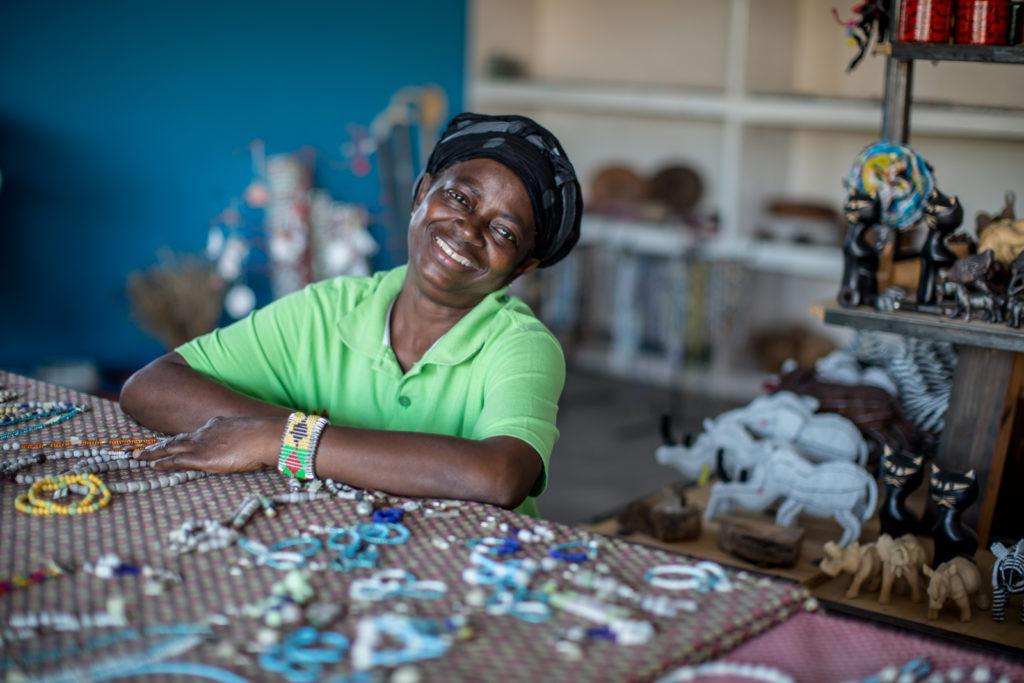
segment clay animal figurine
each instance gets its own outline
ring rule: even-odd
[[[1024,320],[1024,250],[1010,263],[1010,279],[1006,294],[1005,311],[1004,320],[1013,328],[1019,328]]]
[[[992,605],[992,618],[996,621],[1000,622],[1004,620],[1010,594],[1024,594],[1024,538],[1015,544],[1011,549],[996,541],[989,547],[996,559],[993,566],[992,581],[993,598]],[[1022,604],[1020,621],[1024,624],[1024,604]]]
[[[883,502],[879,510],[880,531],[893,537],[923,532],[921,521],[916,514],[906,509],[906,498],[924,482],[923,456],[912,457],[907,455],[895,453],[886,446],[881,462],[881,478],[885,492]]]
[[[878,444],[878,455],[882,446],[887,445],[895,451],[925,452],[924,434],[905,418],[897,400],[884,390],[876,386],[848,385],[821,381],[816,377],[814,369],[809,367],[796,369],[780,375],[772,390],[779,391],[788,390],[800,395],[811,396],[819,400],[819,411],[837,413],[851,420],[867,438]]]
[[[911,600],[916,603],[921,601],[920,584],[919,580],[921,568],[927,561],[923,548],[912,534],[906,534],[894,540],[891,536],[884,534],[876,540],[876,547],[882,566],[882,579],[879,600],[879,604],[890,604],[894,579],[904,578],[911,587]]]
[[[868,231],[878,224],[882,215],[882,205],[878,196],[872,196],[855,188],[849,192],[844,208],[846,221],[848,226],[843,249],[844,253],[844,270],[837,300],[842,307],[855,307],[862,304],[872,305],[878,292],[877,279],[879,256],[876,247],[867,240]]]
[[[769,444],[770,452],[758,459],[752,467],[740,471],[738,481],[724,480],[713,484],[704,519],[710,520],[720,513],[739,507],[754,511],[762,511],[779,498],[783,499],[775,516],[775,524],[784,527],[790,527],[801,512],[821,517],[832,517],[841,525],[843,532],[838,544],[845,547],[859,538],[862,523],[873,516],[877,502],[877,486],[875,480],[860,466],[846,462],[809,463],[791,449],[777,444]]]
[[[736,420],[757,437],[790,444],[803,455],[814,462],[837,461],[853,461],[863,466],[867,462],[868,446],[856,425],[848,419],[836,413],[818,413],[819,403],[814,397],[799,396],[791,392],[781,391],[757,398],[745,407],[722,414],[721,419]]]
[[[932,463],[929,485],[930,498],[937,508],[937,517],[932,530],[932,536],[934,540],[934,566],[947,561],[959,555],[972,559],[977,551],[978,542],[976,533],[961,522],[962,513],[978,499],[979,489],[973,469],[963,474],[943,471]]]
[[[921,251],[921,269],[917,291],[917,303],[922,304],[933,304],[936,300],[936,286],[940,270],[952,266],[956,260],[956,256],[946,247],[945,240],[961,225],[963,218],[963,209],[956,196],[947,196],[936,188],[932,190],[926,202],[922,223],[929,229]]]
[[[845,594],[847,598],[857,598],[863,585],[867,591],[877,590],[880,584],[881,564],[874,542],[861,545],[855,541],[846,548],[842,548],[834,542],[830,541],[824,545],[825,556],[819,565],[823,573],[834,578],[843,572],[852,574],[852,579]]]
[[[999,322],[1001,318],[1001,306],[997,306],[997,297],[991,285],[997,266],[993,250],[988,250],[958,259],[937,283],[938,300],[943,301],[951,299],[957,303],[957,314],[962,315],[966,320],[970,320],[973,311],[979,309],[984,310],[987,319],[993,322]]]
[[[929,602],[927,615],[929,619],[937,619],[942,608],[947,600],[953,600],[960,611],[960,622],[971,621],[970,595],[974,595],[976,604],[979,609],[987,609],[989,605],[987,593],[982,586],[980,573],[976,565],[969,558],[957,557],[941,564],[934,570],[926,564],[921,568],[929,581],[927,591]]]
[[[1002,211],[994,216],[981,212],[976,215],[976,233],[978,237],[978,251],[993,250],[997,262],[1008,267],[1012,262],[1024,249],[1024,220],[1016,220],[1014,209],[1015,195],[1009,191],[1006,195],[1006,201]]]

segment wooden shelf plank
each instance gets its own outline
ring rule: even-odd
[[[1015,64],[1024,64],[1024,46],[995,46],[903,43],[898,42],[890,44],[890,54],[897,59],[908,60],[949,61]],[[884,47],[880,46],[879,52],[886,52]]]
[[[1024,330],[1016,330],[1005,325],[978,321],[969,322],[932,315],[904,311],[881,312],[869,307],[844,308],[833,303],[824,305],[824,322],[848,327],[894,333],[937,341],[1024,353]]]

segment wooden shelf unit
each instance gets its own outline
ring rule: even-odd
[[[992,46],[912,43],[894,42],[880,45],[876,50],[879,54],[885,54],[901,60],[919,60],[939,62],[944,61],[1014,64],[1024,64],[1024,46]]]

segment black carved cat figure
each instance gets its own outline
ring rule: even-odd
[[[961,517],[963,512],[978,499],[979,489],[973,469],[963,474],[943,471],[933,464],[931,470],[929,485],[930,498],[937,508],[937,518],[932,530],[935,549],[933,567],[961,555],[973,560],[978,544],[976,532],[962,524]]]
[[[881,462],[881,478],[885,489],[884,500],[879,511],[881,533],[888,534],[896,539],[905,534],[917,534],[924,533],[921,520],[905,507],[906,498],[923,483],[924,477],[923,456],[912,457],[894,452],[886,446]]]
[[[877,272],[879,265],[879,257],[877,248],[867,240],[868,231],[877,225],[882,216],[882,207],[879,198],[854,189],[849,194],[844,207],[847,231],[843,249],[844,253],[844,269],[840,291],[837,298],[839,305],[846,307],[855,307],[862,304],[873,305],[877,295]]]
[[[928,231],[920,256],[921,266],[917,292],[917,304],[931,304],[936,302],[936,285],[940,269],[946,269],[953,265],[957,258],[946,245],[946,240],[963,222],[963,208],[956,196],[948,196],[934,188],[926,203],[922,223],[927,227]]]

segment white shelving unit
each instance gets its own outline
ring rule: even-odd
[[[684,229],[589,216],[585,220],[582,243],[622,254],[617,286],[635,289],[636,256],[744,262],[754,275],[746,327],[717,344],[710,369],[691,371],[625,343],[632,356],[585,348],[577,354],[577,363],[650,381],[667,381],[736,397],[753,375],[745,334],[759,327],[798,321],[839,341],[843,335],[807,317],[808,303],[834,296],[843,267],[839,248],[752,240],[769,197],[830,201],[838,210],[842,201],[841,180],[857,152],[880,136],[883,57],[867,57],[852,75],[843,72],[852,51],[831,15],[831,6],[816,0],[638,0],[632,3],[606,0],[476,0],[470,4],[470,39],[466,88],[469,107],[478,111],[516,111],[535,116],[559,134],[577,168],[586,191],[593,175],[606,164],[626,163],[645,173],[667,163],[684,162],[701,173],[706,187],[702,208],[719,216],[719,232],[714,240],[700,241]],[[1006,189],[1024,196],[1024,70],[942,64],[941,72],[924,68],[917,72],[919,101],[911,116],[919,150],[933,163],[945,190],[959,194],[968,213],[999,208]],[[511,55],[527,66],[528,78],[496,81],[485,76],[487,56],[497,53]],[[627,306],[629,297],[615,294],[617,306]],[[749,383],[749,396],[757,392],[757,383]]]

